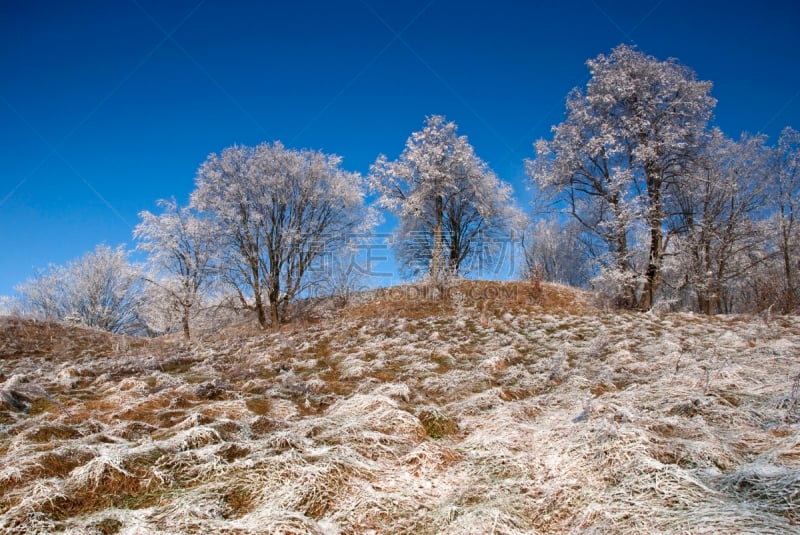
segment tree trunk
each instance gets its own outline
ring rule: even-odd
[[[436,197],[435,212],[436,222],[434,232],[434,240],[431,261],[430,272],[431,278],[435,281],[440,281],[443,275],[442,270],[443,251],[444,247],[443,241],[443,200],[441,195]]]
[[[252,287],[254,295],[255,309],[259,324],[262,329],[266,328],[266,316],[263,302],[259,266],[256,259],[255,261],[251,259],[250,266],[252,277]]]
[[[651,229],[651,233],[650,252],[648,265],[645,276],[645,291],[642,296],[641,308],[646,310],[651,308],[655,303],[656,295],[660,281],[660,276],[661,256],[663,235],[659,222],[658,226],[654,225]]]
[[[190,325],[189,321],[190,317],[190,308],[184,305],[182,312],[182,323],[183,333],[186,340],[190,340]]]
[[[657,291],[660,283],[662,256],[663,258],[663,231],[662,182],[657,164],[650,163],[645,165],[645,170],[650,207],[649,212],[650,240],[648,265],[645,275],[645,286],[642,298],[641,308],[646,310],[651,308],[655,303]]]
[[[454,277],[458,277],[460,272],[460,248],[457,243],[453,243],[450,253],[447,267],[448,269],[448,273],[454,276]]]
[[[259,324],[263,330],[267,327],[266,313],[264,307],[263,301],[260,294],[260,291],[255,293],[255,307]]]
[[[790,241],[788,231],[784,229],[782,232],[782,247],[784,269],[786,289],[786,295],[785,312],[792,312],[796,309],[795,291],[794,270],[792,269],[792,265],[790,251]]]
[[[631,271],[628,259],[628,253],[626,229],[617,218],[617,222],[613,242],[615,249],[615,258],[619,272],[627,275]],[[627,284],[622,290],[622,294],[618,296],[616,304],[619,308],[630,309],[635,307],[636,301],[634,288]],[[614,214],[618,217],[621,211],[619,198],[615,197],[609,201],[612,205]]]
[[[277,329],[280,324],[280,304],[281,296],[279,276],[273,272],[270,276],[268,294],[270,309],[270,319],[273,329]]]
[[[280,321],[279,306],[278,302],[270,303],[270,319],[273,329],[276,329],[279,325]]]

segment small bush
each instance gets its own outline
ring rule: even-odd
[[[426,408],[419,412],[418,417],[424,428],[428,436],[433,439],[440,439],[455,434],[458,430],[458,426],[455,420],[454,420],[436,408]]]
[[[98,532],[104,535],[112,535],[118,533],[121,529],[123,525],[121,521],[113,518],[105,518],[100,521],[94,526]]]

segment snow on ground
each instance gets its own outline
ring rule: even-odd
[[[8,532],[143,533],[527,533],[796,533],[800,517],[800,321],[794,317],[760,318],[606,312],[566,304],[551,306],[539,299],[459,300],[456,304],[382,302],[379,296],[345,311],[340,318],[307,322],[264,334],[248,327],[230,328],[188,344],[173,340],[133,340],[62,326],[0,319],[0,528]],[[550,286],[545,292],[567,292]]]

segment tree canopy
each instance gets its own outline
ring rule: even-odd
[[[234,146],[209,156],[198,171],[191,203],[193,207],[209,216],[219,228],[221,277],[235,290],[242,304],[254,309],[262,326],[267,326],[267,306],[273,326],[278,323],[289,302],[309,285],[307,274],[314,261],[326,250],[369,222],[364,206],[364,191],[361,175],[341,169],[341,158],[316,151],[287,149],[280,142],[260,144],[254,147]]]
[[[398,253],[401,261],[414,274],[427,272],[434,280],[446,275],[461,275],[470,258],[484,253],[494,240],[505,236],[524,219],[523,213],[514,206],[512,186],[500,180],[484,161],[479,158],[465,136],[458,136],[456,124],[439,115],[428,117],[422,130],[412,133],[398,159],[391,162],[382,154],[372,166],[369,178],[370,187],[380,194],[378,204],[398,216],[400,221]]]
[[[604,270],[623,282],[620,298],[625,305],[648,308],[653,304],[659,285],[666,246],[664,232],[672,191],[684,180],[707,139],[707,125],[716,102],[710,95],[711,83],[697,80],[693,71],[674,60],[661,61],[622,44],[609,55],[601,55],[587,62],[591,77],[585,89],[574,88],[567,98],[567,118],[554,128],[552,140],[539,140],[535,145],[538,158],[529,163],[529,175],[540,187],[559,189],[570,211],[602,245],[606,255]]]

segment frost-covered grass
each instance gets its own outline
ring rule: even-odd
[[[1,319],[0,329],[0,531],[102,533],[538,533],[569,532],[670,533],[796,533],[800,509],[800,322],[796,317],[762,318],[604,312],[590,308],[584,297],[566,288],[545,286],[543,296],[526,295],[524,285],[473,282],[458,289],[448,302],[403,300],[401,295],[373,294],[333,318],[308,321],[268,333],[242,324],[193,342],[132,340],[69,327]]]

